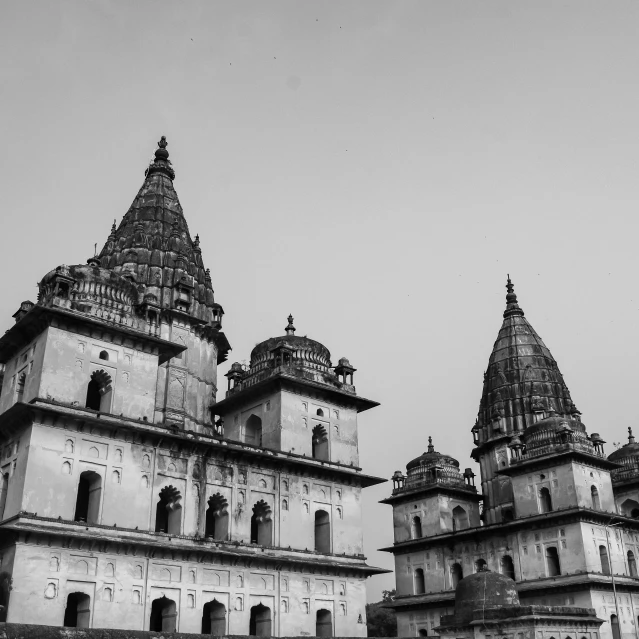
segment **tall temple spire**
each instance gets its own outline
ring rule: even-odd
[[[144,183],[117,229],[113,228],[99,256],[101,265],[116,272],[124,272],[144,289],[144,297],[163,308],[176,308],[176,297],[181,296],[180,309],[193,317],[208,323],[215,323],[221,309],[215,302],[211,280],[203,264],[199,238],[192,240],[173,182],[175,174],[170,161],[166,137],[162,136],[155,151],[153,160],[146,170]]]

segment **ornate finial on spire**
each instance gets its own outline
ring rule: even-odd
[[[208,267],[205,271],[205,281],[209,282],[210,283],[211,281],[211,277],[210,270]]]
[[[633,444],[635,443],[635,439],[633,435],[632,428],[630,427],[628,427],[628,434],[629,432],[628,438],[628,442],[629,444]]]
[[[289,314],[288,318],[288,324],[285,330],[286,335],[294,335],[296,329],[293,324],[293,318],[292,314]]]
[[[432,442],[432,438],[430,435],[428,438],[428,451],[429,453],[433,453],[434,451],[434,446]]]
[[[193,248],[195,249],[199,248],[200,242],[199,234],[196,234],[195,238],[193,242]]]
[[[116,220],[114,219],[111,229],[111,234],[114,235],[115,235],[116,231]]]
[[[168,144],[165,136],[162,136],[159,142],[157,143],[158,147],[155,152],[155,158],[146,171],[144,175],[148,176],[157,173],[162,173],[164,174],[173,180],[175,177],[175,173],[171,165],[169,158],[169,154],[166,148]]]
[[[506,283],[507,294],[506,298],[507,304],[506,310],[504,312],[504,318],[511,316],[516,315],[524,316],[523,310],[519,307],[516,294],[514,292],[514,287],[508,273],[507,278],[507,285]]]

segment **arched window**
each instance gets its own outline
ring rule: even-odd
[[[332,615],[330,611],[326,609],[319,609],[316,613],[316,629],[315,636],[320,637],[333,637],[332,619]]]
[[[613,614],[610,618],[610,622],[611,626],[613,639],[621,639],[620,629],[617,615]]]
[[[480,558],[475,561],[475,572],[478,572],[485,569],[487,565],[487,562],[482,558]]]
[[[512,509],[511,508],[507,508],[502,510],[502,521],[505,522],[509,522],[514,520],[514,514]]]
[[[16,402],[23,402],[24,391],[26,382],[26,373],[22,372],[18,377],[16,385]]]
[[[322,553],[330,553],[330,520],[328,512],[321,510],[317,510],[315,513],[315,524],[314,528],[315,550]]]
[[[596,510],[600,510],[600,503],[599,494],[597,489],[594,485],[592,486],[591,487],[591,496],[592,508]]]
[[[99,516],[102,482],[102,478],[95,471],[83,471],[80,476],[77,494],[74,521],[79,521],[89,523],[99,523]]]
[[[462,567],[459,563],[455,563],[450,567],[451,581],[451,585],[454,590],[463,577],[463,571]]]
[[[636,559],[633,551],[628,551],[627,556],[628,561],[629,573],[631,577],[638,577]]]
[[[541,513],[546,513],[552,511],[552,501],[549,489],[544,487],[539,490],[539,508]]]
[[[505,576],[511,579],[515,580],[514,562],[511,556],[506,555],[501,558],[500,563],[501,573]]]
[[[453,519],[453,530],[463,530],[469,527],[468,515],[465,509],[460,506],[456,506],[452,511]]]
[[[112,386],[112,380],[109,374],[103,370],[93,371],[87,388],[87,392],[85,404],[86,408],[107,413],[111,410]]]
[[[252,607],[250,613],[249,636],[255,636],[269,637],[272,635],[271,628],[271,609],[261,604]]]
[[[328,436],[325,427],[321,425],[317,425],[313,428],[312,435],[312,457],[316,459],[325,460],[329,460],[328,449]]]
[[[208,507],[206,511],[205,536],[211,538],[218,540],[228,540],[228,526],[229,522],[228,505],[228,501],[219,493],[209,498]]]
[[[272,512],[270,507],[265,501],[260,500],[253,506],[253,514],[251,520],[251,543],[255,543],[261,545],[268,546],[272,546]]]
[[[202,626],[202,634],[206,634],[214,636],[223,636],[227,634],[226,629],[226,607],[215,599],[203,605]]]
[[[621,505],[620,509],[622,514],[628,517],[639,518],[639,502],[632,499],[626,499]]]
[[[156,514],[155,531],[171,534],[181,534],[181,519],[182,515],[181,496],[180,492],[171,485],[163,488],[159,494],[159,500],[156,506]]]
[[[416,595],[425,593],[425,580],[424,573],[423,569],[419,568],[414,571],[414,592]]]
[[[417,539],[422,537],[422,533],[421,518],[418,516],[414,516],[412,519],[412,524],[411,528],[412,538]]]
[[[599,551],[601,567],[601,572],[606,575],[611,575],[611,568],[608,555],[607,548],[603,545],[599,545]]]
[[[91,615],[90,597],[86,593],[75,592],[68,595],[63,624],[65,627],[86,628],[90,628],[90,613]]]
[[[253,413],[248,419],[245,425],[245,431],[244,442],[256,446],[262,446],[262,419],[255,415]]]
[[[149,630],[154,631],[175,632],[177,628],[177,607],[174,601],[164,596],[153,601],[151,611]]]
[[[549,546],[546,549],[547,573],[549,577],[561,575],[558,553],[557,547]]]
[[[99,353],[99,359],[107,361],[109,360],[109,355],[107,351],[103,350]]]
[[[2,476],[0,486],[0,520],[4,519],[4,515],[7,497],[9,481],[9,474],[5,472]]]
[[[324,413],[322,409],[320,408],[318,408],[316,412],[316,415],[322,417],[324,416]]]

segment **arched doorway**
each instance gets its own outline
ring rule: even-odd
[[[621,634],[617,615],[613,614],[610,618],[610,622],[611,626],[613,639],[621,639]]]
[[[514,563],[512,557],[506,555],[501,558],[500,563],[501,573],[505,576],[511,579],[515,580]]]
[[[318,424],[313,428],[312,435],[312,457],[321,460],[329,460],[328,449],[328,437],[327,432],[324,426]]]
[[[93,471],[84,471],[80,475],[77,493],[74,521],[79,521],[89,523],[99,523],[99,517],[102,483],[102,479],[100,475]]]
[[[600,510],[600,502],[598,490],[595,486],[591,486],[591,502],[592,508],[596,510]]]
[[[244,442],[256,446],[262,446],[262,422],[261,418],[253,414],[246,420]]]
[[[599,551],[601,567],[601,572],[606,575],[611,575],[611,568],[608,555],[607,548],[603,545],[599,545]]]
[[[425,581],[424,572],[422,568],[417,568],[414,573],[414,592],[416,595],[425,593]]]
[[[636,559],[633,551],[628,551],[627,555],[628,561],[629,572],[630,576],[634,577],[638,577]]]
[[[272,512],[270,507],[265,501],[261,500],[253,506],[253,514],[251,520],[251,543],[255,543],[261,545],[268,546],[272,546]]]
[[[112,387],[112,380],[109,374],[102,370],[98,370],[93,372],[87,387],[87,392],[85,404],[86,408],[102,412],[108,413],[111,407]]]
[[[91,603],[89,595],[79,592],[75,592],[68,595],[63,624],[65,627],[82,628],[90,628]]]
[[[480,558],[475,561],[475,572],[479,572],[485,569],[487,565],[487,562],[482,558]]]
[[[175,632],[177,629],[177,609],[174,601],[164,596],[152,602],[149,630],[156,631]]]
[[[468,515],[465,509],[460,506],[456,506],[452,511],[453,517],[453,529],[457,531],[458,530],[463,530],[469,527]]]
[[[558,553],[557,547],[550,546],[546,548],[547,571],[549,577],[561,575]]]
[[[314,539],[315,537],[315,550],[322,553],[330,553],[330,521],[329,514],[323,510],[317,510],[315,514]]]
[[[543,513],[552,512],[552,501],[549,489],[544,487],[539,490],[539,504],[540,512]]]
[[[333,637],[332,619],[332,615],[330,611],[326,609],[319,609],[316,614],[316,637]]]
[[[9,473],[4,473],[1,478],[0,491],[0,520],[4,519],[4,514],[6,503],[8,490],[9,478]]]
[[[203,606],[202,625],[202,634],[209,634],[213,636],[222,636],[226,634],[226,607],[221,603],[214,599]]]
[[[251,608],[250,614],[249,635],[253,636],[270,637],[272,633],[271,630],[271,610],[269,607],[259,604]]]
[[[412,519],[412,524],[411,528],[412,538],[417,539],[422,537],[422,531],[421,518],[418,516],[414,516]]]
[[[218,540],[228,540],[228,526],[229,522],[228,505],[228,501],[219,492],[208,500],[208,507],[206,512],[205,529],[205,537],[212,538]]]
[[[451,579],[451,584],[453,589],[455,589],[461,579],[463,579],[463,571],[462,566],[458,563],[453,563],[450,569]]]

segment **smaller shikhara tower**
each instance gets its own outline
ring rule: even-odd
[[[503,322],[485,372],[478,418],[472,430],[475,447],[471,456],[480,464],[481,494],[477,494],[470,469],[461,474],[456,459],[435,452],[433,447],[407,466],[407,474],[395,472],[393,494],[383,502],[393,505],[395,545],[385,549],[395,555],[397,595],[394,605],[398,615],[399,636],[464,635],[467,629],[444,630],[441,617],[453,614],[454,591],[461,579],[486,569],[515,580],[522,604],[593,609],[604,623],[597,633],[593,627],[580,629],[578,639],[617,639],[639,633],[639,579],[636,567],[639,550],[639,448],[631,434],[629,443],[606,458],[603,439],[596,432],[589,435],[554,358],[523,314],[509,278]]]
[[[362,553],[360,488],[383,481],[363,474],[357,464],[357,413],[376,404],[357,396],[351,380],[354,370],[345,359],[333,369],[328,350],[317,342],[292,336],[265,342],[248,372],[233,366],[234,387],[225,401],[217,405],[217,365],[225,360],[230,346],[222,330],[223,309],[215,300],[209,270],[204,267],[198,237],[191,238],[173,183],[175,175],[163,137],[139,192],[117,229],[115,223],[101,253],[81,265],[59,266],[41,278],[37,303],[24,302],[14,316],[15,324],[0,339],[0,364],[5,366],[0,402],[0,611],[5,621],[60,626],[173,631],[213,634],[366,636],[364,578],[381,570],[368,566]],[[221,420],[214,422],[214,414],[226,416],[226,434]]]

